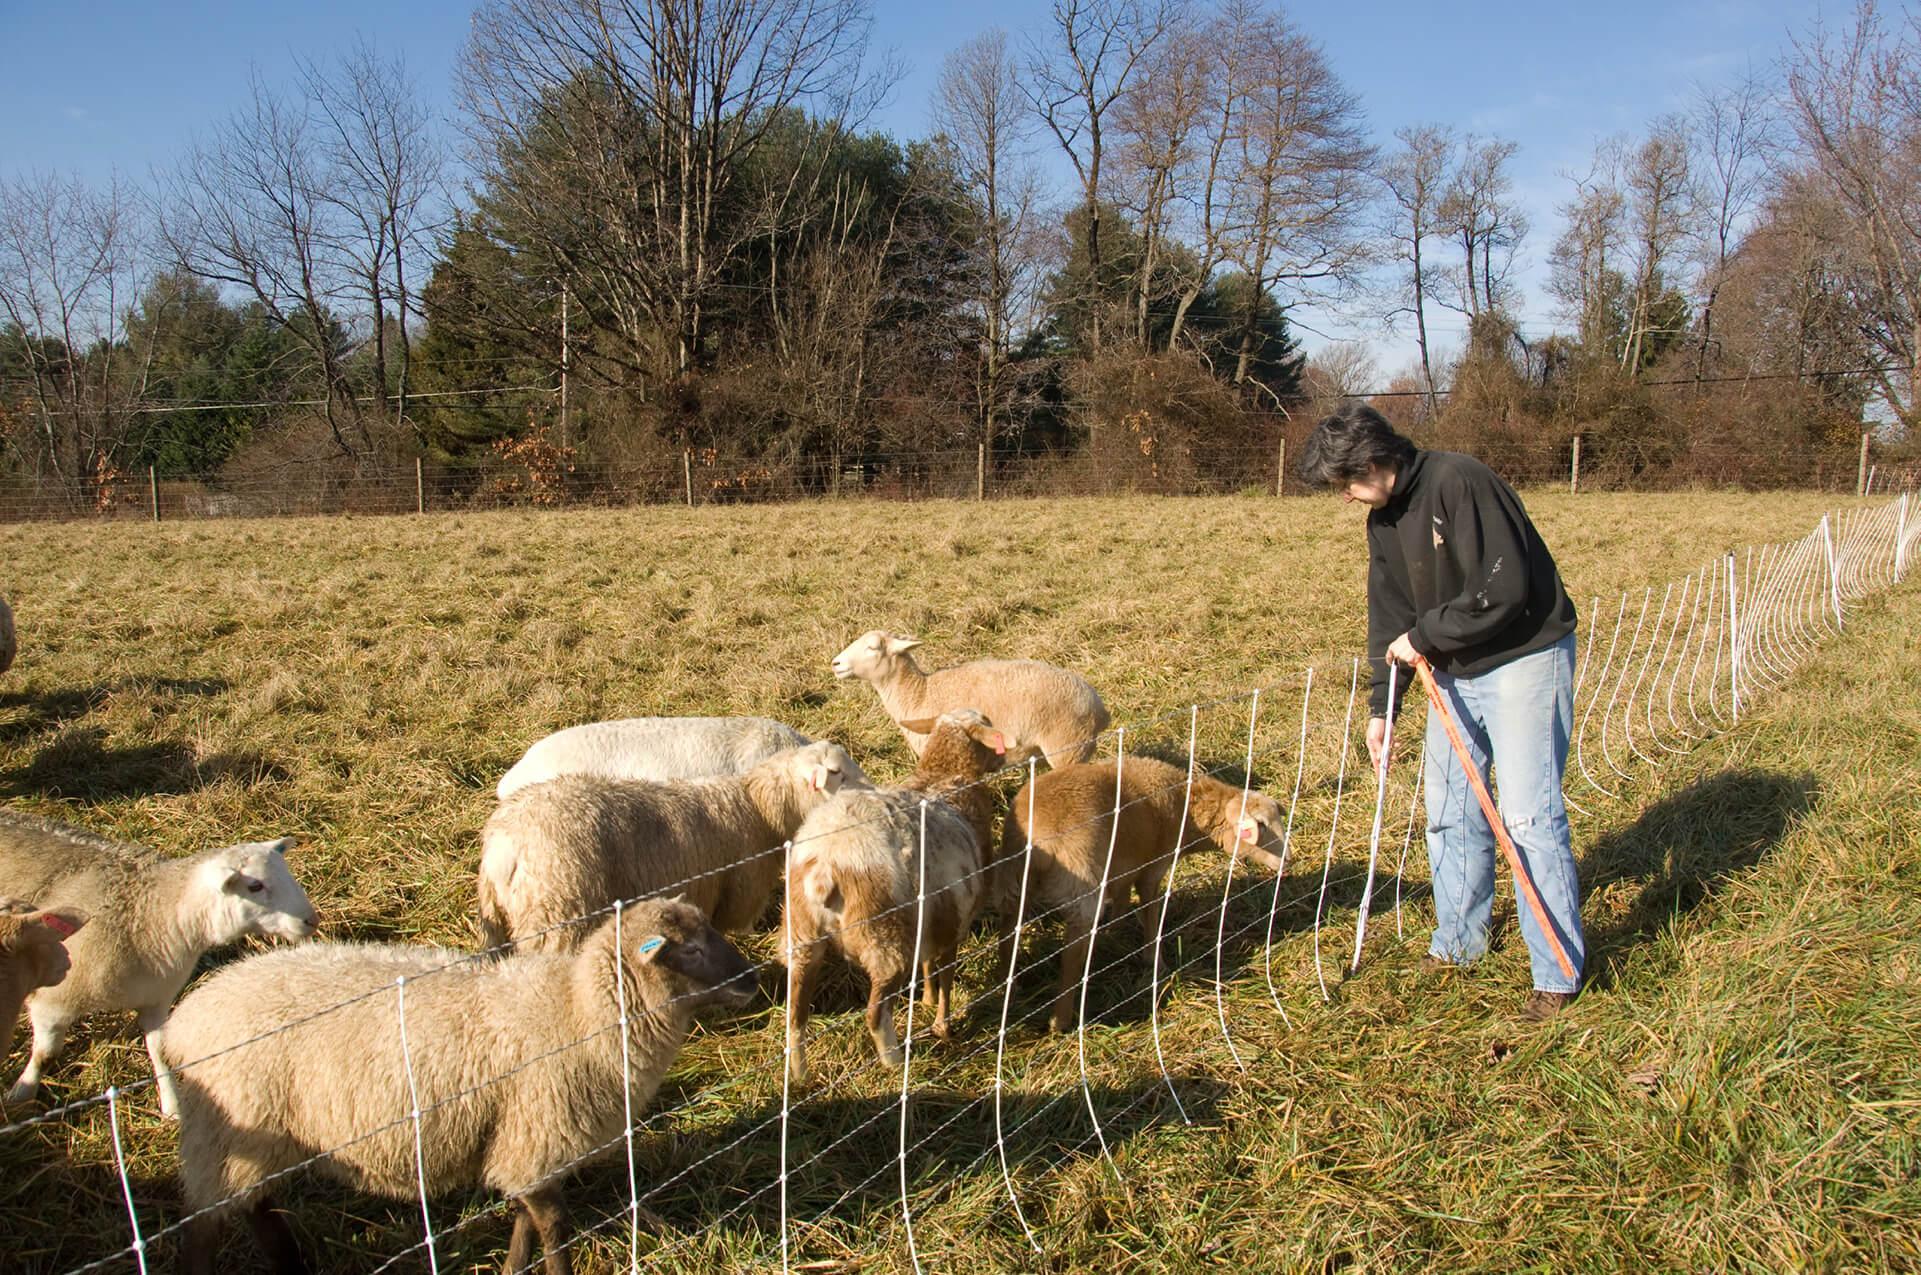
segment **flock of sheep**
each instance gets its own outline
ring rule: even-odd
[[[676,1057],[699,1009],[744,1006],[759,990],[755,968],[725,936],[758,927],[778,902],[787,973],[789,1078],[807,1081],[806,1027],[825,958],[837,950],[869,979],[866,1023],[881,1060],[900,1065],[894,1014],[919,958],[936,1037],[947,1035],[957,949],[981,913],[1000,917],[1000,970],[1012,968],[1014,903],[1060,913],[1067,929],[1052,1028],[1072,1029],[1076,988],[1103,901],[1153,897],[1173,848],[1207,841],[1278,869],[1285,813],[1272,798],[1146,758],[1091,761],[1110,716],[1095,689],[1078,675],[1038,661],[978,661],[924,674],[910,653],[918,643],[873,630],[834,657],[834,675],[869,682],[919,762],[905,784],[876,788],[844,749],[764,718],[648,718],[582,724],[540,740],[498,782],[499,804],[482,829],[477,891],[478,953],[415,945],[309,942],[232,961],[175,1003],[203,953],[249,934],[300,941],[316,930],[315,910],[285,864],[286,841],[234,845],[175,860],[28,816],[0,811],[0,897],[0,940],[0,1037],[9,1042],[24,999],[33,1044],[8,1104],[30,1100],[73,1023],[88,1014],[134,1010],[146,1036],[161,1110],[180,1121],[184,1270],[210,1272],[226,1219],[242,1212],[274,1270],[306,1270],[292,1231],[268,1198],[272,1183],[306,1163],[370,1193],[411,1200],[424,1190],[485,1186],[517,1206],[505,1270],[526,1269],[539,1243],[549,1273],[570,1270],[561,1178],[618,1141]],[[1048,763],[1002,810],[990,775],[1032,757]],[[12,619],[0,602],[0,670],[12,658]]]

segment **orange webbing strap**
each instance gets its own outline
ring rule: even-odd
[[[1427,660],[1417,657],[1415,666],[1427,695],[1431,710],[1437,714],[1483,811],[1511,868],[1518,894],[1526,901],[1546,937],[1563,972],[1572,980],[1579,977],[1563,947],[1476,765],[1434,681]]]

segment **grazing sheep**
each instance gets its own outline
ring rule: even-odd
[[[840,746],[824,741],[776,754],[741,775],[674,782],[614,781],[567,775],[521,790],[500,804],[482,830],[478,918],[482,944],[492,948],[512,940],[537,950],[566,950],[578,943],[581,927],[566,924],[622,899],[669,891],[682,892],[725,932],[748,930],[761,917],[781,880],[782,845],[812,809],[847,784],[866,784],[857,766]]]
[[[857,639],[832,659],[832,669],[837,679],[859,678],[873,684],[889,717],[896,722],[917,758],[925,745],[926,734],[912,729],[907,723],[964,706],[972,706],[1025,743],[1020,755],[1008,757],[1010,762],[1025,761],[1029,755],[1043,755],[1052,769],[1093,758],[1098,735],[1109,726],[1109,715],[1096,689],[1076,674],[1043,662],[1027,660],[979,660],[925,674],[908,653],[920,643],[875,629]]]
[[[5,599],[0,597],[0,673],[5,673],[12,664],[18,650],[13,613]]]
[[[784,724],[762,717],[649,717],[588,723],[558,731],[534,743],[498,783],[497,797],[504,800],[516,790],[566,774],[585,774],[607,779],[662,781],[739,774],[780,751],[803,746],[813,741]]]
[[[967,819],[949,804],[914,790],[896,789],[846,790],[811,813],[795,833],[788,895],[789,1075],[795,1083],[807,1083],[806,1030],[817,981],[829,946],[841,952],[864,971],[871,982],[865,1019],[880,1059],[890,1066],[900,1066],[902,1057],[894,1025],[894,1002],[914,965],[917,915],[923,968],[938,998],[934,1035],[947,1037],[953,961],[985,889],[981,849]],[[918,903],[922,882],[921,823],[925,811],[925,901]]]
[[[1084,971],[1104,865],[1108,866],[1104,918],[1132,892],[1139,901],[1143,945],[1156,939],[1154,900],[1171,863],[1177,835],[1184,854],[1203,838],[1222,850],[1237,844],[1240,853],[1278,871],[1285,816],[1277,801],[1251,790],[1242,809],[1242,789],[1196,772],[1185,827],[1180,826],[1187,777],[1184,769],[1145,757],[1127,757],[1120,763],[1119,830],[1115,835],[1116,764],[1105,762],[1085,763],[1040,775],[1013,798],[1005,824],[995,895],[1002,926],[1001,970],[1008,969],[1014,956],[1011,926],[1032,807],[1033,858],[1027,886],[1027,916],[1058,908],[1065,921],[1067,944],[1060,961],[1059,989],[1049,1022],[1056,1033],[1071,1029],[1076,1017],[1073,990]]]
[[[32,992],[26,1004],[34,1035],[30,1059],[7,1098],[19,1102],[36,1095],[44,1066],[59,1054],[69,1027],[83,1015],[134,1009],[147,1042],[163,1114],[175,1115],[178,1097],[159,1048],[169,1009],[204,952],[256,933],[298,942],[317,928],[313,906],[283,860],[291,839],[210,849],[181,859],[168,859],[70,827],[0,810],[0,889],[34,899],[43,908],[78,907],[91,921],[66,944],[72,969],[61,983]]]
[[[40,911],[18,900],[0,898],[0,1058],[11,1050],[18,1017],[27,995],[39,988],[55,985],[65,977],[71,963],[62,941],[72,936],[85,922],[85,914],[75,909]]]
[[[696,1010],[709,1005],[743,1006],[757,990],[752,965],[691,905],[679,899],[643,901],[624,911],[617,968],[614,920],[599,925],[573,954],[519,953],[494,962],[430,947],[320,943],[251,957],[213,974],[176,1007],[164,1047],[182,1085],[180,1172],[186,1207],[194,1213],[181,1243],[184,1270],[210,1274],[226,1217],[245,1208],[259,1245],[277,1270],[305,1270],[293,1232],[264,1190],[269,1179],[305,1163],[362,1191],[397,1199],[417,1199],[422,1171],[431,1193],[482,1186],[503,1193],[518,1207],[503,1271],[527,1269],[537,1233],[549,1275],[571,1271],[563,1177],[608,1152],[622,1139],[628,1092],[638,1115],[683,1046]],[[617,1005],[628,1013],[625,1068]],[[418,1091],[420,1169],[416,1164],[414,1110]],[[407,1054],[402,1055],[399,1012],[403,995]]]

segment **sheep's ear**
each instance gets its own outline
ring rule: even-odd
[[[889,636],[885,640],[885,648],[888,654],[899,654],[914,649],[922,644],[919,640],[908,638],[902,638]]]
[[[62,939],[70,938],[87,923],[89,916],[84,911],[72,908],[43,911],[30,918],[52,931]]]
[[[266,849],[271,853],[283,855],[295,845],[295,838],[288,836],[279,838],[272,842],[267,844]]]
[[[638,956],[644,963],[651,963],[657,960],[670,945],[664,935],[654,934],[642,940],[635,949]]]
[[[987,743],[997,755],[1004,756],[1010,751],[1011,744],[1004,732],[996,730],[990,733]]]
[[[899,721],[901,729],[918,734],[932,734],[938,722],[938,718],[934,717]]]

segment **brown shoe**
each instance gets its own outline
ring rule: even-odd
[[[1575,993],[1546,991],[1537,989],[1530,992],[1521,1009],[1522,1018],[1534,1022],[1545,1022],[1557,1016],[1575,999]]]

